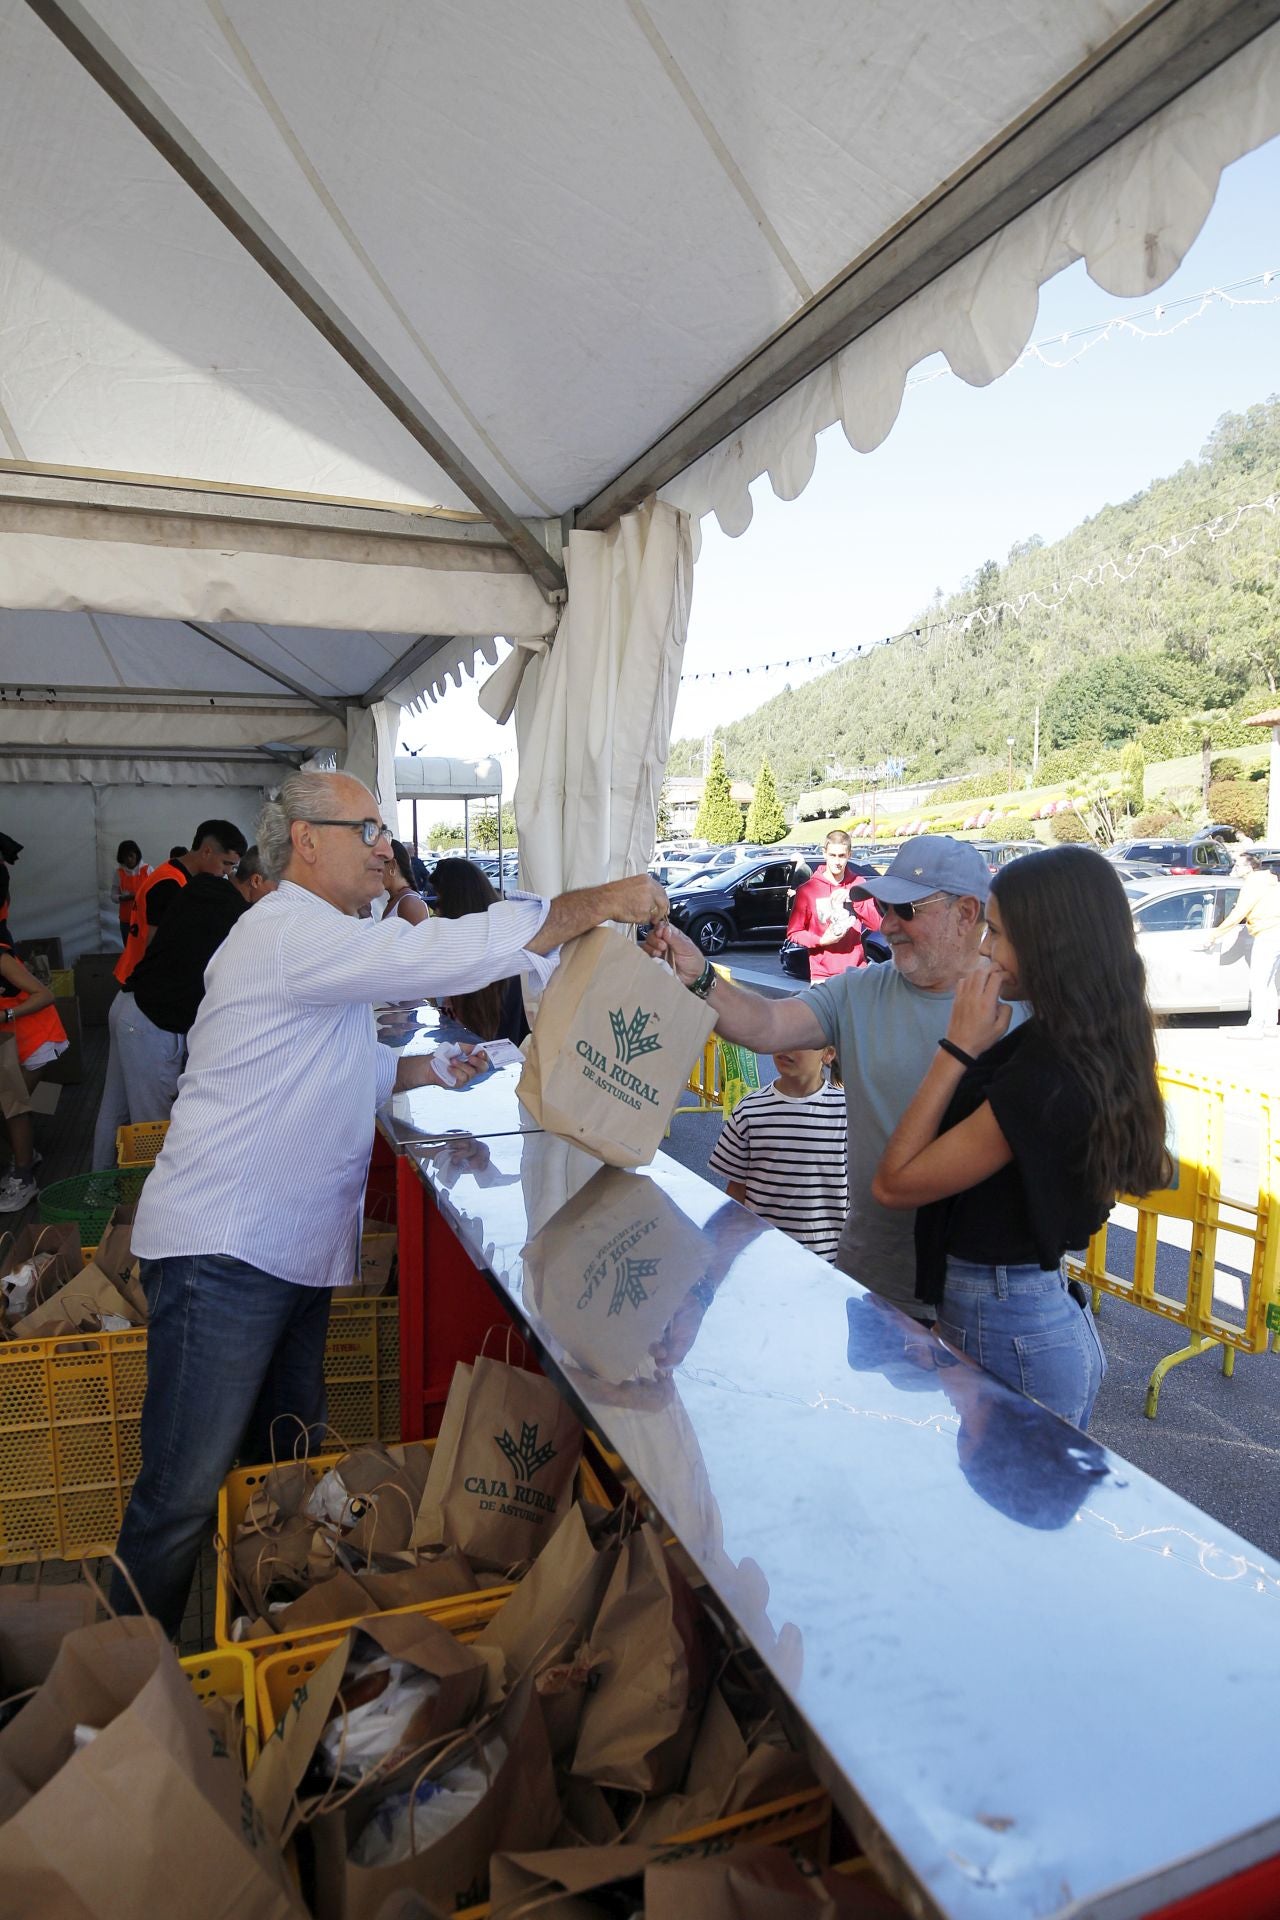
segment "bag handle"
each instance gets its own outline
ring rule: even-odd
[[[524,1361],[528,1359],[528,1347],[512,1323],[507,1323],[505,1329],[502,1322],[493,1322],[487,1329],[479,1349],[479,1357],[490,1357],[487,1353],[488,1340],[493,1333],[505,1333],[506,1339],[504,1358],[504,1364],[511,1365],[510,1355],[512,1339],[518,1344]]]

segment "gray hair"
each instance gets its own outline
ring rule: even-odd
[[[292,857],[291,827],[297,821],[329,816],[342,804],[338,797],[338,783],[342,776],[330,773],[296,772],[285,778],[276,797],[264,805],[257,824],[257,847],[262,874],[268,881],[279,882]]]

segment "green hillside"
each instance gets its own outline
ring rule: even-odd
[[[1015,736],[1015,767],[1029,769],[1035,709],[1040,704],[1042,757],[1057,748],[1063,767],[1092,744],[1111,744],[1155,723],[1272,703],[1280,678],[1280,512],[1253,511],[1231,526],[1238,509],[1280,492],[1280,396],[1222,418],[1199,456],[1119,505],[1109,505],[1051,546],[1034,537],[1015,544],[1003,564],[987,559],[959,593],[919,610],[919,633],[840,666],[797,689],[787,688],[746,717],[719,730],[731,779],[750,779],[767,755],[784,799],[828,783],[828,769],[873,765],[893,755],[907,760],[907,780],[1004,768],[1007,736]],[[675,742],[667,771],[675,776],[701,771],[701,739]],[[1164,724],[1152,758],[1199,744]],[[1052,610],[1030,603],[1019,613],[998,605],[1034,593],[1052,602],[1068,596]],[[779,631],[775,651],[802,650],[807,636]],[[997,608],[992,617],[941,629],[980,608]],[[1217,522],[1222,537],[1188,537],[1199,524]],[[1235,744],[1239,728],[1214,728],[1222,745]],[[927,543],[921,538],[921,570],[928,567]]]

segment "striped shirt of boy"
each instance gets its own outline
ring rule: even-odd
[[[744,1183],[748,1207],[829,1262],[834,1260],[847,1208],[847,1112],[843,1091],[827,1084],[809,1096],[784,1097],[772,1084],[746,1096],[728,1118],[709,1160],[710,1169],[728,1180]]]

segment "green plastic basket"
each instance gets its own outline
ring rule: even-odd
[[[87,1246],[96,1245],[103,1237],[112,1214],[117,1206],[135,1204],[151,1169],[146,1166],[109,1170],[102,1170],[72,1177],[45,1187],[40,1193],[39,1212],[42,1223],[76,1222],[79,1226],[81,1243]]]

